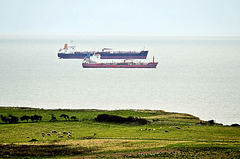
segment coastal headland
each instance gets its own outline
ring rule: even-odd
[[[240,128],[238,124],[226,125],[219,123],[215,123],[215,120],[204,121],[190,114],[183,113],[167,112],[160,110],[107,110],[85,109],[45,109],[21,107],[0,107],[0,158],[25,158],[23,157],[33,158],[37,157],[42,158],[139,158],[239,158],[240,154]]]

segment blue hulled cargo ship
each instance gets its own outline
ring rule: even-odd
[[[84,59],[89,53],[92,57],[93,54],[99,54],[101,55],[101,59],[146,59],[147,55],[148,55],[148,51],[111,51],[112,49],[107,48],[103,48],[102,51],[86,51],[80,52],[75,50],[76,47],[74,46],[69,46],[66,44],[65,44],[63,49],[60,49],[58,53],[58,57],[62,59]]]

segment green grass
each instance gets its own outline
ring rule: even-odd
[[[43,121],[49,121],[51,118],[51,114],[54,114],[57,118],[59,120],[63,120],[63,118],[60,118],[61,113],[62,114],[66,114],[70,116],[68,117],[75,116],[81,121],[82,120],[90,120],[95,118],[99,114],[104,114],[102,113],[113,115],[117,115],[125,117],[133,116],[136,117],[147,117],[161,114],[162,111],[156,111],[159,113],[153,112],[143,111],[127,110],[120,110],[108,111],[104,110],[84,109],[78,109],[74,110],[66,109],[57,109],[51,110],[53,109],[47,109],[49,110],[31,108],[17,107],[9,108],[11,107],[0,107],[0,115],[4,115],[6,116],[10,114],[16,116],[20,117],[24,115],[36,115],[34,114],[40,115],[43,117]],[[166,114],[166,112],[163,112],[163,114]]]
[[[0,120],[0,157],[6,157],[23,156],[34,157],[28,154],[25,150],[31,148],[31,154],[42,157],[56,156],[65,158],[70,156],[101,157],[108,157],[116,155],[119,157],[136,157],[140,158],[153,157],[182,157],[195,157],[192,155],[197,154],[197,157],[219,158],[228,156],[235,158],[240,157],[240,129],[237,127],[226,127],[216,124],[213,126],[199,124],[200,119],[188,114],[173,113],[154,110],[117,110],[113,111],[97,110],[50,110],[27,108],[18,108],[0,107],[0,115],[7,115],[9,114],[20,117],[24,115],[41,115],[43,118],[41,122],[20,122],[16,124],[6,124]],[[145,125],[141,125],[134,123],[129,124],[103,123],[97,122],[93,119],[98,115],[104,113],[126,117],[131,116],[145,118],[151,122]],[[72,132],[72,137],[68,138],[64,134],[62,138],[58,138],[58,134],[52,134],[53,129],[59,132]],[[75,116],[80,120],[76,121],[65,121],[65,119],[58,117],[62,114],[66,114],[70,116]],[[49,122],[52,113],[58,118],[58,122]],[[41,133],[51,133],[51,136],[42,137]],[[54,150],[52,154],[48,150],[49,148]],[[36,139],[38,141],[31,142],[32,139]],[[158,121],[152,123],[153,119]],[[167,130],[170,132],[163,132]],[[36,151],[40,149],[43,151]],[[177,129],[176,127],[182,128]]]

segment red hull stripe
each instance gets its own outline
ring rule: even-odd
[[[156,67],[158,63],[150,63],[146,65],[102,65],[101,63],[97,64],[90,64],[84,63],[81,65],[85,68],[156,68]]]

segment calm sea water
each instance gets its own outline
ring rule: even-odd
[[[225,124],[240,123],[240,39],[226,38],[206,38],[202,39],[194,38],[159,38],[155,37],[137,38],[82,38],[69,38],[0,38],[0,106],[15,106],[47,108],[100,109],[156,109],[175,112],[189,113],[199,117],[204,120],[208,120],[213,119],[217,122]],[[149,51],[148,61],[155,55],[155,60],[159,62],[157,69],[83,69],[81,65],[82,60],[69,60],[57,58],[57,51],[63,47],[64,43],[73,40],[73,44],[77,46],[77,50],[100,50],[104,47],[109,47],[119,50],[141,50],[144,48]]]

